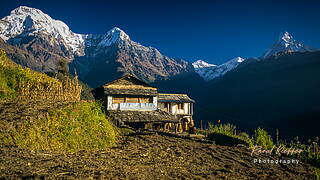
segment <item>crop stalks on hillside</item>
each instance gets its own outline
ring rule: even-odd
[[[5,52],[0,49],[0,98],[16,98],[26,100],[51,100],[74,101],[79,101],[80,99],[82,87],[79,83],[77,76],[73,78],[66,77],[62,80],[61,80],[47,76],[46,74],[34,71],[28,68],[23,67],[15,63],[7,57]]]
[[[81,90],[81,86],[79,85],[77,77],[74,78],[61,81],[43,81],[40,79],[34,82],[21,82],[18,86],[18,98],[23,99],[38,99],[53,100],[76,101],[80,100]]]

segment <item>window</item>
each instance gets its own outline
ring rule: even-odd
[[[169,113],[170,111],[170,103],[166,102],[164,103],[164,107]]]
[[[117,97],[113,97],[112,103],[114,104],[125,103],[153,103],[153,98],[151,97],[124,97],[119,96]]]
[[[183,103],[178,103],[178,109],[183,109]]]
[[[131,98],[126,98],[126,103],[139,103],[139,98],[133,97],[129,97]]]
[[[125,97],[113,97],[112,99],[112,103],[115,104],[124,103],[125,101]]]

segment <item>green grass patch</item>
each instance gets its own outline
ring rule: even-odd
[[[5,134],[0,134],[1,144],[8,145],[16,145],[20,147],[35,150],[42,150],[65,151],[76,152],[82,150],[95,150],[102,149],[115,144],[117,135],[118,133],[116,129],[106,117],[101,107],[101,103],[91,102],[73,102],[63,109],[50,110],[44,117],[30,119],[19,122],[11,129],[7,130]]]

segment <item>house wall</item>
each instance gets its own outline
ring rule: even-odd
[[[148,111],[152,110],[156,110],[157,106],[157,97],[152,97],[152,103],[118,103],[114,103],[113,98],[115,98],[111,95],[109,95],[108,97],[107,95],[106,102],[107,106],[107,110],[144,110]]]
[[[185,114],[190,114],[189,108],[190,104],[191,103],[185,103],[184,102],[183,107]]]
[[[171,103],[170,106],[170,112],[173,114],[177,114],[177,111],[178,107],[177,103]]]
[[[180,103],[171,102],[170,104],[170,108],[169,112],[173,114],[193,114],[193,108],[192,110],[193,106],[192,103],[183,103],[182,105],[182,109],[179,109],[179,105],[178,104]],[[164,102],[159,102],[158,104],[158,108],[162,110],[167,111],[167,107],[166,107]]]

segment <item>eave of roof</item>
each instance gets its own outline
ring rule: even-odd
[[[190,98],[189,98],[187,94],[171,94],[159,93],[158,96],[158,101],[161,102],[186,102],[195,103],[195,101]]]
[[[148,89],[117,89],[111,88],[107,88],[105,89],[104,90],[104,94],[107,95],[138,95],[153,96],[157,96],[157,94],[158,94],[156,90]]]

